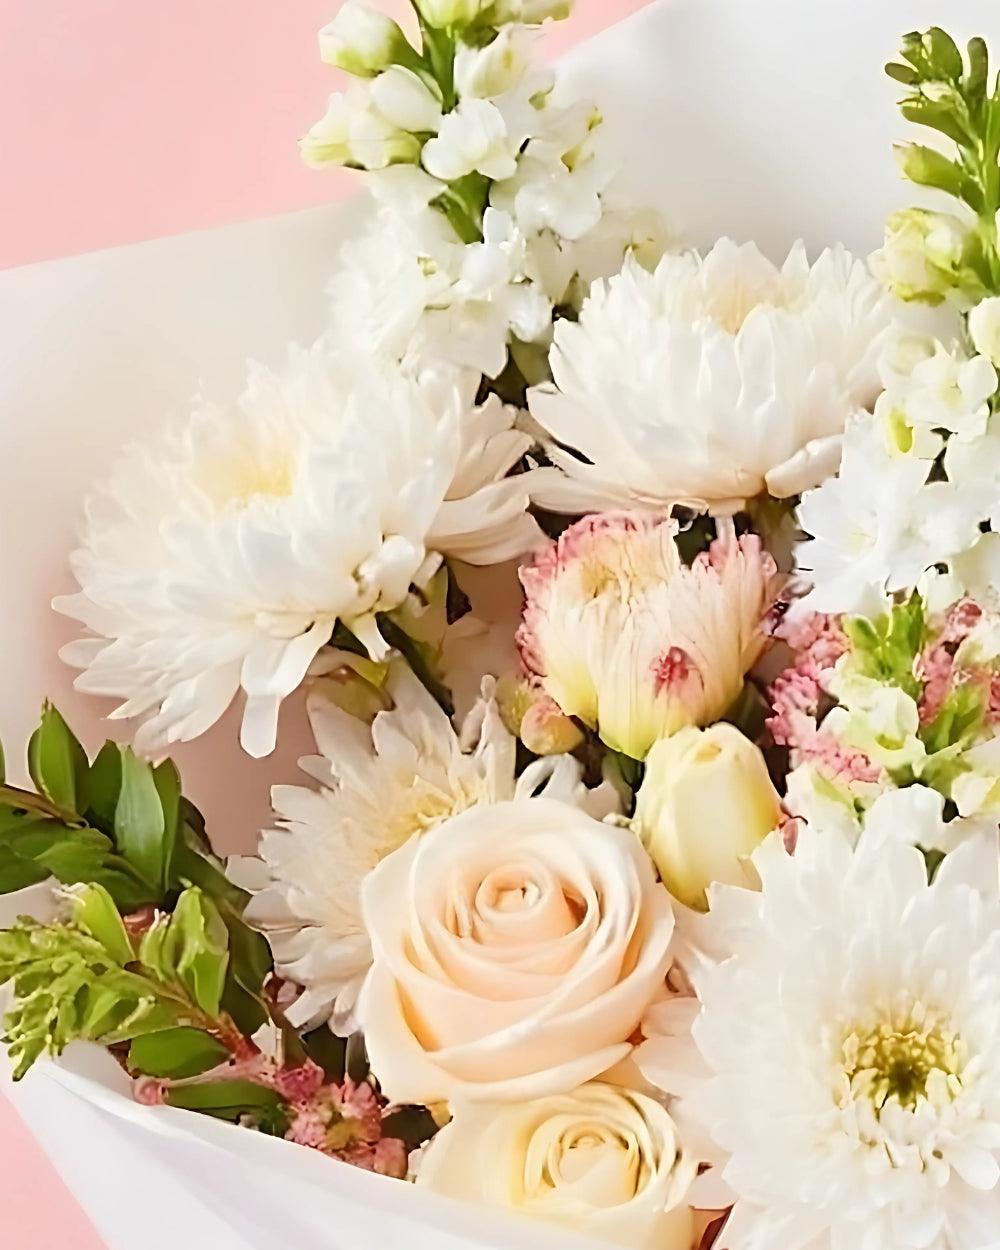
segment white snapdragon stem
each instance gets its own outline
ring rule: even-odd
[[[394,63],[413,64],[418,58],[398,24],[387,16],[353,0],[348,0],[330,23],[319,32],[321,59],[328,64],[360,77],[373,77]]]
[[[418,134],[436,131],[440,121],[441,103],[423,80],[410,70],[394,64],[367,84],[355,83],[345,94],[332,96],[327,113],[308,133],[299,145],[306,163],[316,166],[332,163],[354,165],[371,170],[380,170],[396,164],[418,164],[422,145]]]
[[[443,117],[437,137],[428,141],[423,150],[423,163],[428,172],[446,182],[451,182],[475,171],[496,181],[513,177],[517,167],[516,153],[512,148],[503,115],[491,101],[470,98],[460,102],[457,108]]]

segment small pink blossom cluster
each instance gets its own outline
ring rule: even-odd
[[[826,695],[826,683],[838,660],[850,648],[839,617],[815,614],[803,619],[784,620],[775,630],[775,636],[785,642],[795,653],[793,663],[776,678],[769,690],[772,714],[766,723],[775,743],[789,748],[792,768],[805,763],[815,764],[828,778],[848,783],[878,781],[879,769],[861,752],[846,746],[830,733],[823,730],[820,721],[821,706]]]
[[[986,722],[993,727],[1000,721],[1000,674],[987,666],[968,666],[959,664],[956,659],[959,648],[983,621],[983,609],[971,600],[965,599],[957,603],[948,611],[942,628],[933,641],[923,652],[918,663],[917,674],[923,683],[923,693],[919,704],[921,725],[932,722],[955,687],[966,682],[981,685],[986,695]]]
[[[231,1063],[206,1075],[214,1080],[221,1078],[249,1080],[274,1090],[288,1103],[292,1116],[285,1138],[366,1170],[402,1179],[407,1175],[408,1153],[404,1141],[382,1135],[383,1106],[371,1085],[366,1082],[356,1083],[347,1077],[341,1085],[325,1082],[323,1070],[308,1058],[300,1066],[292,1068],[282,1066],[266,1056],[259,1054],[250,1059]],[[141,1079],[135,1083],[134,1096],[139,1103],[151,1106],[164,1104],[172,1082],[158,1079]]]

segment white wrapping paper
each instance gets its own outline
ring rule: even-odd
[[[82,496],[123,442],[183,408],[199,385],[216,398],[237,390],[246,354],[274,362],[290,337],[308,342],[322,326],[323,286],[339,241],[355,228],[361,208],[354,206],[241,226],[0,274],[0,415],[5,487],[0,497],[3,591],[0,619],[0,726],[12,775],[44,694],[52,695],[92,747],[106,734],[99,705],[75,696],[54,652],[73,632],[48,610],[48,600],[67,586],[66,560]],[[799,235],[814,249],[838,239],[863,254],[878,244],[885,213],[915,198],[897,176],[889,147],[903,132],[882,67],[907,29],[943,22],[957,35],[985,34],[1000,51],[1000,10],[985,0],[813,0],[661,0],[570,57],[572,84],[599,98],[636,200],[657,204],[686,239],[704,245],[722,234],[755,239],[777,258]],[[115,1062],[95,1048],[76,1047],[60,1065],[41,1063],[19,1087],[6,1089],[113,1250],[201,1248],[216,1250],[352,1250],[363,1245],[386,1250],[541,1250],[597,1244],[483,1212],[329,1161],[316,1153],[173,1109],[137,1107]],[[302,741],[293,708],[282,722],[287,741],[279,758],[253,763],[239,755],[232,718],[179,756],[190,795],[205,808],[223,850],[248,849],[264,816],[269,782],[292,779]],[[46,903],[37,889],[26,898],[1,900],[0,922]]]

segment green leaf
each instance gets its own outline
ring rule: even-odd
[[[908,144],[898,148],[901,170],[910,180],[920,185],[936,188],[956,197],[960,197],[967,178],[966,170],[934,149],[918,144]]]
[[[28,747],[28,762],[29,772],[38,792],[67,814],[77,814],[83,804],[89,768],[86,753],[57,709],[47,701],[43,707],[40,725],[31,736]]]
[[[102,944],[111,956],[123,967],[134,961],[135,955],[131,940],[110,894],[104,887],[96,884],[87,884],[77,888],[73,896],[73,919],[79,927]]]
[[[0,847],[0,894],[8,894],[16,892],[49,879],[49,872],[30,860],[23,860],[5,848]]]
[[[245,1117],[258,1125],[274,1131],[283,1122],[286,1127],[290,1116],[287,1103],[277,1092],[264,1086],[247,1080],[234,1079],[175,1086],[166,1092],[165,1099],[169,1105],[206,1114],[236,1123]]]
[[[152,887],[161,885],[168,860],[165,814],[151,766],[137,757],[131,749],[124,747],[121,751],[121,788],[115,811],[114,830],[116,844],[124,857]]]
[[[151,1077],[180,1080],[200,1075],[226,1062],[229,1057],[228,1049],[209,1033],[190,1027],[177,1027],[135,1039],[131,1045],[128,1058],[129,1070]]]
[[[160,801],[164,822],[163,853],[164,861],[161,882],[164,889],[170,888],[172,860],[178,836],[181,808],[181,781],[176,765],[169,758],[160,763],[153,771],[153,779]]]
[[[110,741],[105,743],[91,765],[87,788],[87,809],[93,823],[109,835],[114,833],[115,814],[121,789],[122,771],[122,756],[120,746]]]
[[[410,1150],[431,1139],[439,1130],[439,1126],[427,1108],[418,1106],[406,1106],[392,1112],[383,1119],[381,1129],[383,1138],[395,1138],[401,1140]]]
[[[202,1011],[211,1016],[219,1014],[228,961],[228,933],[215,904],[197,888],[191,887],[180,894],[173,915],[161,918],[144,934],[139,951],[139,959],[160,981],[181,986]]]
[[[948,33],[939,27],[932,27],[927,33],[926,37],[932,64],[943,78],[956,82],[960,80],[964,71],[963,58],[955,42]]]
[[[967,56],[969,68],[966,78],[966,93],[974,99],[985,98],[987,89],[989,69],[989,57],[987,43],[980,37],[972,38],[967,47]]]
[[[951,691],[934,718],[929,724],[921,727],[919,735],[927,748],[928,754],[932,755],[956,746],[967,747],[977,739],[985,723],[987,696],[979,685],[968,682],[957,686]]]
[[[893,605],[890,611],[872,620],[859,616],[845,619],[844,628],[851,645],[850,667],[856,673],[899,688],[914,698],[918,698],[923,686],[915,674],[916,661],[923,649],[926,639],[926,626],[923,601],[915,592],[906,602]]]
[[[334,1034],[327,1025],[323,1025],[302,1036],[302,1043],[309,1058],[323,1069],[325,1080],[331,1083],[342,1084],[346,1071],[347,1039]]]

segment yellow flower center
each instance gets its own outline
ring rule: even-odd
[[[960,1035],[948,1027],[946,1022],[934,1014],[916,1008],[900,1021],[887,1020],[848,1031],[842,1043],[840,1066],[843,1075],[841,1107],[863,1098],[870,1101],[877,1117],[890,1102],[913,1111],[922,1100],[940,1106],[952,1100],[962,1089],[961,1075],[968,1058],[967,1048]]]
[[[198,484],[219,511],[231,509],[243,510],[259,499],[279,500],[290,497],[294,491],[298,462],[298,447],[293,440],[284,440],[264,445],[246,445],[211,454],[199,465]]]

